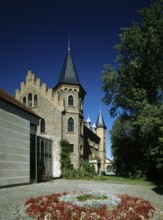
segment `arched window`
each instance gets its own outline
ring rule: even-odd
[[[28,95],[28,107],[32,107],[32,94],[30,92]]]
[[[41,119],[40,126],[40,133],[45,133],[45,120],[43,119]]]
[[[23,103],[26,107],[26,97],[23,97]]]
[[[74,130],[74,122],[73,118],[69,118],[68,121],[68,130],[69,132],[73,132]]]
[[[68,104],[69,106],[73,106],[74,105],[74,101],[73,96],[70,95],[68,98]]]
[[[37,106],[38,104],[38,99],[36,94],[34,97],[34,106]]]
[[[81,118],[80,123],[80,134],[83,135],[83,120]]]
[[[81,98],[80,103],[80,109],[83,110],[83,100]]]
[[[83,152],[83,147],[84,146],[80,145],[80,153],[82,156]]]

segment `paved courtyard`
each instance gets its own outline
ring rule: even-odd
[[[124,184],[114,184],[107,181],[97,181],[75,180],[65,180],[60,179],[49,182],[23,186],[8,188],[0,189],[0,220],[27,220],[31,218],[25,217],[21,211],[21,208],[25,200],[31,197],[35,197],[39,195],[54,193],[63,192],[67,192],[80,190],[89,191],[98,191],[118,193],[125,194],[133,195],[139,197],[149,200],[152,204],[158,208],[158,209],[163,211],[163,190],[161,187],[149,186],[130,185]]]

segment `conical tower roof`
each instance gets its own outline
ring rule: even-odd
[[[96,127],[99,128],[105,128],[106,130],[106,126],[102,115],[101,110],[98,116],[97,122],[96,123]]]
[[[65,59],[60,75],[57,85],[61,84],[65,84],[80,85],[80,83],[76,69],[74,63],[70,49],[67,52]]]
[[[68,51],[67,51],[63,66],[61,71],[59,79],[55,87],[53,88],[55,89],[60,85],[64,84],[75,85],[79,85],[81,89],[83,95],[87,94],[86,93],[84,89],[80,83],[79,79],[75,66],[72,55],[70,49],[70,45],[68,45]]]
[[[89,115],[86,121],[87,123],[91,123],[91,121],[89,117]]]

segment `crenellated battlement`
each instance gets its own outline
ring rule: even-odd
[[[35,77],[34,72],[33,74],[31,70],[28,70],[26,78],[26,84],[28,81],[29,84],[33,84],[35,81]]]
[[[29,87],[33,86],[35,90],[36,90],[42,95],[49,101],[52,103],[54,102],[53,97],[53,92],[52,88],[48,88],[46,84],[47,83],[41,83],[41,82],[40,78],[36,78],[35,74],[30,70],[28,70],[26,78],[26,82],[21,82],[20,87],[20,89],[16,89],[16,97],[19,101],[20,99],[24,94],[25,96],[25,94],[27,90],[27,88],[31,88]]]
[[[41,82],[40,78],[36,78],[35,83],[36,88],[40,88],[41,86]]]
[[[47,90],[47,86],[46,83],[43,83],[40,88],[42,93],[45,94],[46,94]]]

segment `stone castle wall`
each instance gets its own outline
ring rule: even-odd
[[[53,163],[52,168],[53,166],[53,177],[59,177],[61,172],[60,169],[60,141],[62,137],[62,115],[60,110],[58,110],[57,101],[56,95],[55,98],[52,92],[52,89],[48,89],[45,83],[43,84],[42,85],[40,79],[36,79],[34,74],[30,71],[29,70],[26,78],[26,82],[22,82],[20,90],[16,89],[16,97],[19,101],[23,103],[23,98],[26,97],[26,105],[28,106],[28,96],[31,92],[33,98],[31,107],[29,107],[31,109],[42,118],[45,120],[45,132],[43,133],[40,132],[40,125],[38,126],[37,131],[37,135],[39,135],[46,138],[50,138],[52,141]],[[34,100],[34,96],[37,95],[37,105],[35,105]],[[60,102],[59,104],[59,109],[60,107]]]
[[[26,82],[22,82],[20,89],[16,89],[16,98],[23,103],[24,96],[26,99],[26,104],[28,107],[28,96],[31,92],[33,98],[32,100],[32,104],[30,108],[37,114],[45,120],[45,133],[41,134],[39,125],[37,129],[37,134],[48,138],[49,134],[53,142],[53,175],[60,175],[60,140],[67,139],[70,143],[74,145],[74,149],[71,155],[71,160],[74,168],[76,169],[80,168],[80,161],[83,156],[84,144],[84,136],[83,125],[84,121],[83,110],[83,102],[84,96],[79,85],[59,85],[54,89],[48,88],[46,84],[41,82],[40,78],[36,78],[32,71],[28,71],[26,78]],[[74,121],[74,132],[68,132],[68,119],[71,117]],[[73,106],[69,106],[68,100],[69,96],[73,96]],[[37,95],[37,105],[34,101],[34,96]],[[100,148],[103,147],[103,136],[102,138]],[[100,156],[103,157],[103,154],[100,153]]]

